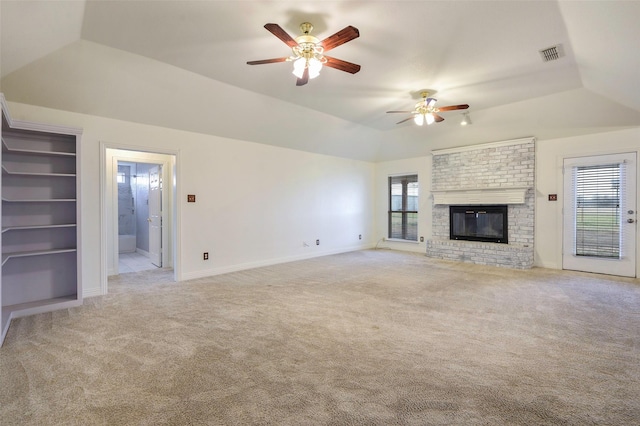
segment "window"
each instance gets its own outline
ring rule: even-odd
[[[388,238],[417,241],[418,229],[418,198],[419,192],[417,175],[405,175],[403,176],[393,176],[389,177],[389,201],[388,234]]]

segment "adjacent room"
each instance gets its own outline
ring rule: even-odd
[[[637,225],[640,136],[640,54],[640,1],[219,1],[1,0],[0,5],[0,101],[2,112],[2,274],[0,280],[0,424],[640,424],[640,232]]]

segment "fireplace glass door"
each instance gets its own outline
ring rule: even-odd
[[[501,243],[508,244],[507,205],[491,205],[489,206],[450,206],[450,238],[453,240],[463,240]]]

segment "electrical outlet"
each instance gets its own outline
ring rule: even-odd
[[[203,255],[203,260],[209,260],[209,254],[208,252],[204,252]]]
[[[359,240],[363,239],[362,238],[362,236],[360,233],[359,235]]]
[[[316,241],[316,245],[320,245],[320,241],[318,238]]]
[[[424,238],[422,235],[420,238],[420,242],[424,242]]]

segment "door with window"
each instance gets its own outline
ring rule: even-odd
[[[564,192],[563,269],[632,277],[636,277],[636,153],[626,153],[589,157],[569,158],[564,160]]]

